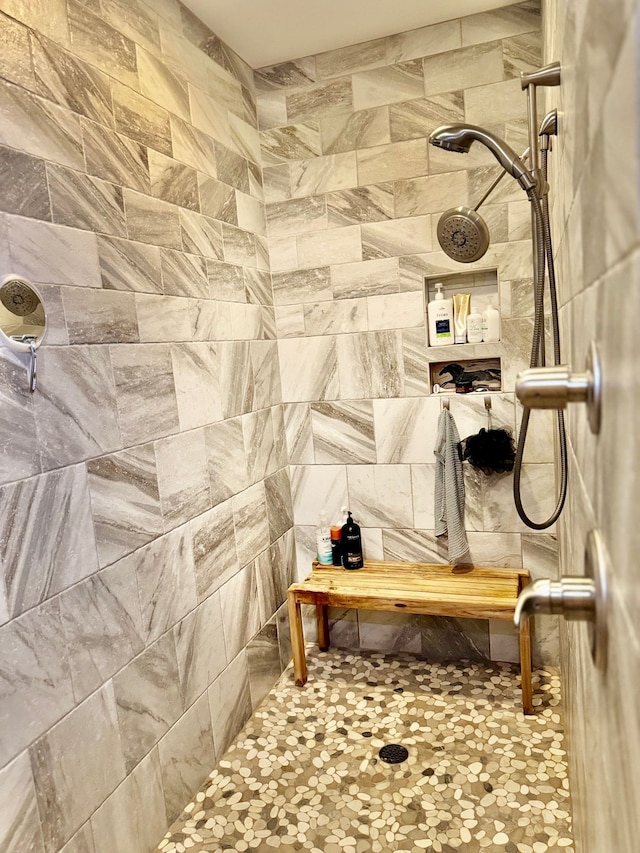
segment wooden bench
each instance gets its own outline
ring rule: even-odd
[[[520,592],[530,581],[529,571],[523,569],[495,568],[423,564],[400,562],[366,561],[361,570],[347,570],[341,567],[322,565],[314,561],[311,574],[302,582],[291,585],[288,592],[288,608],[290,623],[295,682],[300,687],[308,680],[301,610],[303,604],[316,605],[319,647],[323,652],[329,649],[328,607],[351,608],[382,611],[401,611],[414,614],[511,621],[514,615],[516,600]],[[523,709],[526,714],[533,713],[531,676],[532,672],[530,622],[526,620],[520,629],[519,642]]]

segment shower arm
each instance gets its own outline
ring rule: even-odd
[[[503,168],[500,174],[493,182],[477,204],[472,210],[477,211],[492,193],[508,173]],[[524,161],[529,157],[530,151],[529,147],[520,155],[520,159]]]

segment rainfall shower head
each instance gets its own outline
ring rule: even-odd
[[[454,260],[463,263],[470,263],[480,259],[487,251],[490,240],[489,230],[484,220],[476,211],[464,206],[460,206],[448,210],[440,217],[437,228],[437,235],[440,245],[446,254]]]
[[[467,153],[474,142],[480,142],[491,151],[503,168],[517,180],[525,191],[536,189],[536,183],[519,157],[504,140],[481,127],[472,125],[454,124],[439,127],[430,134],[429,142],[436,147],[458,153]]]

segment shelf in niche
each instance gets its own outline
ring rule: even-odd
[[[472,381],[474,390],[481,387],[491,392],[502,392],[502,376],[501,359],[497,357],[486,357],[484,358],[476,358],[456,359],[446,358],[440,361],[430,361],[429,369],[430,388],[432,392],[435,384],[439,384],[441,392],[456,393],[455,379],[461,379],[475,377]],[[440,372],[453,365],[457,367],[440,376]],[[479,346],[477,345],[458,345],[457,349],[461,349],[466,346]]]

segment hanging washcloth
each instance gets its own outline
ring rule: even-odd
[[[441,536],[448,533],[448,552],[449,562],[454,565],[460,563],[469,550],[464,524],[465,492],[462,464],[458,450],[459,434],[453,417],[448,409],[442,409],[438,423],[438,433],[434,453],[436,457],[435,496],[435,536]]]

